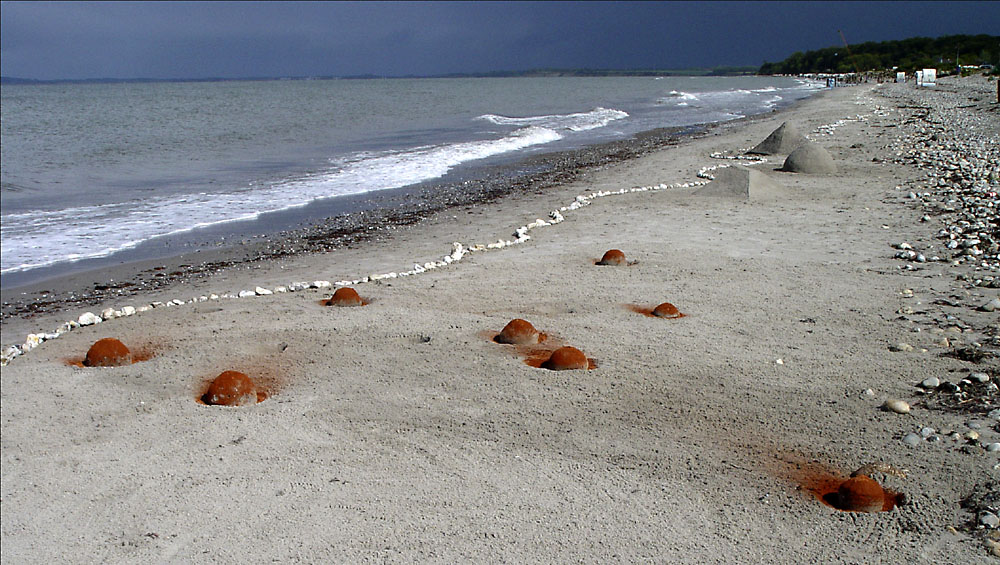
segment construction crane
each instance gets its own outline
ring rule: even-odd
[[[860,71],[855,60],[844,35],[842,30],[838,30],[838,31],[846,49],[849,56],[851,60],[851,62],[855,69],[855,72],[860,75]]]

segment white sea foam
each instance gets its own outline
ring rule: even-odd
[[[178,234],[209,226],[230,222],[256,219],[260,214],[304,206],[318,199],[402,187],[440,177],[460,164],[559,140],[563,135],[552,129],[530,125],[498,139],[419,147],[407,150],[357,154],[335,170],[292,180],[230,192],[190,194],[182,198],[157,198],[97,206],[74,207],[58,210],[41,210],[3,215],[0,227],[3,243],[0,253],[1,273],[16,272],[60,263],[107,256],[136,246],[154,238]]]
[[[627,118],[629,114],[620,110],[599,107],[589,112],[585,112],[559,115],[548,115],[525,117],[510,117],[493,114],[485,114],[478,118],[495,124],[520,127],[531,126],[543,127],[555,130],[584,131],[602,127],[613,121]]]

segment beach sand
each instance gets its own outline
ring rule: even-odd
[[[466,254],[460,261],[418,274],[352,285],[368,304],[350,309],[320,305],[337,286],[165,306],[69,331],[13,359],[2,371],[2,543],[5,562],[370,562],[995,563],[989,530],[977,526],[983,511],[997,502],[997,428],[995,387],[950,410],[941,391],[924,394],[917,384],[930,377],[955,383],[977,371],[1000,381],[996,357],[973,362],[943,355],[961,350],[995,352],[996,313],[975,310],[996,295],[972,264],[895,259],[899,242],[932,248],[941,220],[919,221],[926,212],[907,195],[925,184],[926,171],[898,161],[897,150],[922,123],[897,93],[943,104],[996,87],[977,77],[918,92],[900,84],[887,99],[872,84],[827,91],[787,111],[712,130],[710,134],[634,159],[589,171],[573,182],[478,205],[451,208],[382,238],[331,252],[253,263],[121,301],[4,320],[4,346],[92,311],[289,285],[294,282],[355,280],[441,260],[460,241],[464,248],[516,238],[513,231],[595,192],[697,182],[700,169],[738,162],[709,157],[717,151],[737,156],[787,120],[832,154],[838,172],[819,176],[779,172],[784,154],[750,165],[786,191],[761,201],[693,195],[700,185],[606,195],[563,214],[565,221],[532,229],[526,243]],[[524,318],[549,337],[537,348],[572,345],[593,360],[592,370],[551,371],[525,363],[545,354],[491,339],[513,318]],[[829,504],[841,481],[863,465],[881,464],[872,476],[901,498],[890,512],[842,512]],[[245,372],[266,390],[267,400],[247,407],[216,407],[199,403],[211,379],[227,369]],[[94,341],[111,336],[151,358],[123,367],[76,367]],[[658,319],[637,312],[667,301],[686,316]],[[608,249],[622,249],[632,266],[595,266]],[[973,109],[996,134],[997,112],[983,101]],[[880,408],[888,399],[904,399],[912,408],[904,415]],[[902,438],[924,427],[934,431],[911,448]],[[885,470],[906,469],[905,479]]]

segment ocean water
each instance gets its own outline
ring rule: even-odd
[[[651,129],[718,122],[769,111],[813,94],[821,85],[787,77],[675,77],[575,78],[499,78],[259,81],[247,82],[13,85],[0,86],[0,153],[0,273],[5,287],[41,279],[72,266],[85,269],[156,242],[231,225],[236,232],[243,223],[266,233],[269,214],[299,209],[306,218],[311,204],[336,198],[433,182],[459,167],[473,175],[477,168],[543,151],[565,150],[622,138]]]

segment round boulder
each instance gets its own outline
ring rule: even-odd
[[[597,265],[608,266],[623,266],[628,264],[624,253],[617,249],[611,249],[604,254],[601,260],[597,262]]]
[[[94,343],[88,351],[82,365],[90,367],[106,367],[121,366],[131,364],[132,360],[131,353],[127,347],[119,340],[114,338],[103,338]]]
[[[514,319],[509,322],[495,338],[495,342],[506,344],[524,345],[529,344],[536,344],[544,339],[542,334],[528,321],[521,319]]]
[[[203,395],[202,400],[206,405],[241,406],[257,403],[257,392],[255,384],[246,374],[236,371],[224,371],[211,384],[207,392]]]
[[[359,295],[353,288],[347,287],[341,287],[335,291],[332,297],[325,302],[325,305],[330,306],[351,307],[362,306],[363,302]]]
[[[651,313],[653,316],[665,318],[678,318],[682,316],[676,306],[668,302],[665,302],[655,307]]]
[[[585,370],[589,368],[589,362],[585,354],[579,349],[570,346],[566,346],[555,350],[551,355],[549,359],[540,366],[550,370],[572,370],[583,369]]]
[[[878,512],[882,510],[884,505],[885,494],[883,489],[878,482],[865,475],[858,475],[843,482],[838,490],[838,504],[841,510],[861,512]]]

